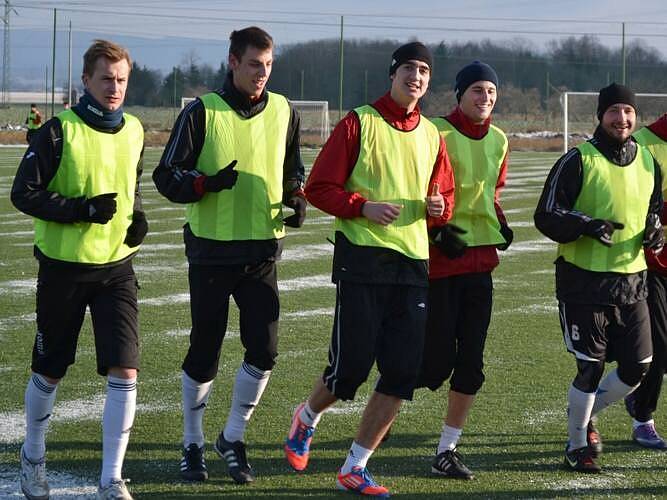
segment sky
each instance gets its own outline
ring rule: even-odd
[[[545,49],[547,41],[568,36],[596,35],[602,44],[617,48],[621,45],[622,23],[625,23],[626,43],[639,39],[648,46],[655,47],[667,60],[667,1],[663,0],[594,0],[553,0],[546,2],[535,0],[421,0],[417,2],[402,0],[339,0],[335,2],[311,0],[242,0],[177,1],[171,0],[11,0],[13,9],[10,13],[10,76],[13,83],[43,88],[45,80],[50,80],[54,12],[56,8],[56,83],[66,81],[68,52],[68,27],[71,20],[73,36],[73,73],[76,81],[81,70],[81,56],[94,37],[108,38],[125,45],[138,63],[164,72],[191,59],[216,67],[226,58],[229,34],[232,30],[254,24],[264,28],[274,37],[277,52],[282,45],[314,39],[339,39],[342,15],[344,38],[391,39],[400,43],[414,38],[429,43],[487,39],[509,42],[519,39],[539,49]]]

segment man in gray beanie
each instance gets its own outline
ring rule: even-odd
[[[600,90],[597,115],[600,121],[592,139],[573,148],[558,160],[548,176],[534,216],[536,227],[546,236],[559,243],[556,263],[556,287],[562,331],[567,350],[576,356],[577,374],[568,390],[568,440],[565,449],[565,467],[577,472],[596,473],[601,470],[596,461],[602,450],[602,443],[594,422],[598,413],[635,390],[648,370],[652,357],[652,346],[648,306],[647,267],[643,248],[660,252],[664,244],[660,215],[663,206],[660,169],[647,148],[637,144],[631,136],[636,124],[636,102],[634,93],[628,88],[614,83]],[[617,361],[618,366],[602,380],[605,362]]]
[[[500,205],[500,191],[505,184],[508,156],[508,141],[502,130],[491,124],[491,115],[497,99],[498,78],[492,67],[476,60],[461,69],[456,77],[455,89],[458,105],[449,115],[432,119],[447,146],[456,181],[454,213],[449,224],[438,229],[430,249],[428,315],[420,378],[420,385],[435,391],[449,378],[447,413],[431,470],[435,474],[451,478],[472,479],[473,475],[463,462],[456,448],[476,395],[484,382],[483,365],[484,346],[491,317],[493,289],[491,272],[499,263],[497,250],[507,250],[513,237]]]

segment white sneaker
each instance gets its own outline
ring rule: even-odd
[[[100,486],[98,487],[97,498],[99,500],[133,500],[133,498],[130,494],[128,490],[124,480],[121,479],[112,481],[107,487],[103,488]]]
[[[48,500],[50,491],[46,476],[45,461],[44,457],[37,463],[32,462],[25,456],[23,448],[21,446],[20,457],[21,468],[20,475],[20,480],[21,490],[28,500]]]

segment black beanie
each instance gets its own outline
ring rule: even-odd
[[[474,61],[461,69],[456,76],[455,90],[457,101],[460,101],[461,96],[463,95],[469,86],[478,81],[488,81],[493,83],[497,88],[499,84],[498,77],[494,69],[490,66],[480,61]]]
[[[603,115],[610,106],[620,103],[630,105],[637,110],[635,93],[628,87],[613,82],[612,84],[604,88],[602,88],[599,92],[597,114],[598,119],[601,120]]]
[[[410,42],[399,47],[392,55],[392,61],[389,70],[389,74],[393,75],[399,66],[410,60],[417,60],[426,63],[432,72],[433,65],[432,56],[430,50],[425,45],[420,42]]]

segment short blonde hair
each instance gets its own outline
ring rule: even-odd
[[[94,72],[96,63],[98,59],[103,57],[113,62],[117,62],[126,59],[131,70],[132,62],[129,53],[125,48],[113,42],[96,38],[83,56],[83,74],[90,76],[92,76]]]

